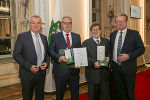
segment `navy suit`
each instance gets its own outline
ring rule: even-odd
[[[33,41],[32,36],[30,31],[26,32],[19,34],[15,44],[14,52],[13,53],[13,57],[19,65],[19,76],[21,80],[23,94],[23,98],[26,100],[30,100],[32,97],[34,88],[35,86],[35,90],[36,100],[43,100],[44,98],[44,84],[45,80],[46,70],[41,70],[41,69],[36,73],[31,72],[31,70],[30,70],[32,65],[36,65],[37,63],[37,56],[35,48]],[[47,62],[45,63],[49,64],[49,58],[47,53],[48,48],[47,37],[42,34],[40,34],[41,40],[42,40],[45,52],[44,58],[43,62]],[[37,80],[38,86],[34,84]],[[25,86],[28,84],[28,86],[29,87],[25,87],[24,88],[24,84],[26,84]],[[27,92],[26,89],[29,89]],[[29,85],[29,84],[33,84],[31,85]]]
[[[67,82],[70,88],[71,94],[71,96],[72,100],[78,100],[79,90],[78,84],[79,82],[79,69],[69,68],[70,69],[64,68],[63,68],[60,66],[58,60],[59,62],[59,50],[61,49],[65,49],[67,48],[67,44],[65,40],[62,32],[58,32],[58,33],[52,35],[49,47],[49,56],[51,56],[54,61],[53,66],[53,72],[55,80],[56,86],[56,100],[63,100],[64,93],[66,88]],[[75,33],[71,32],[72,42],[71,48],[77,48],[81,47],[81,44],[80,35],[79,35]]]
[[[115,31],[110,34],[110,38],[111,62],[111,66],[114,80],[117,94],[117,99],[120,100],[124,100],[126,98],[126,100],[135,100],[134,92],[135,84],[135,80],[137,68],[137,57],[138,57],[143,54],[145,50],[143,42],[140,36],[138,31],[127,29],[127,31],[122,48],[121,53],[125,53],[129,55],[129,59],[126,61],[122,62],[122,65],[120,66],[112,60],[113,56],[114,45],[116,36],[118,31]],[[126,97],[124,95],[124,89],[125,87],[125,91]]]

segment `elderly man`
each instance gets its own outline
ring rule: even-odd
[[[90,29],[92,36],[92,37],[86,40],[82,43],[82,46],[87,48],[88,62],[88,68],[87,66],[85,74],[88,84],[88,100],[109,100],[109,69],[108,65],[104,66],[101,66],[98,62],[98,47],[104,47],[105,49],[106,50],[102,52],[105,52],[105,58],[108,64],[109,57],[108,59],[109,53],[109,43],[108,39],[107,39],[100,37],[101,32],[101,28],[100,24],[95,22],[91,25]],[[99,54],[102,55],[104,54]]]
[[[64,16],[61,21],[62,31],[54,34],[52,35],[49,48],[49,54],[52,58],[54,60],[53,71],[55,81],[56,89],[56,100],[63,100],[64,95],[67,84],[68,85],[71,92],[71,100],[78,100],[79,92],[79,68],[62,68],[59,63],[61,62],[65,62],[67,61],[65,56],[61,56],[59,55],[59,51],[60,49],[64,49],[69,48],[67,49],[73,48],[77,48],[81,47],[81,44],[80,35],[75,33],[71,32],[72,24],[72,18],[68,16]]]
[[[32,16],[30,20],[30,31],[26,32],[20,33],[17,38],[13,54],[13,57],[20,66],[19,69],[19,76],[21,80],[23,100],[32,100],[33,94],[34,88],[35,90],[35,100],[44,100],[44,86],[46,71],[46,69],[49,64],[49,58],[47,54],[48,45],[47,41],[47,37],[40,33],[42,26],[42,22],[40,17],[35,15],[36,16]]]

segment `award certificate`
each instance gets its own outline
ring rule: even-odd
[[[77,67],[88,66],[87,52],[87,49],[85,48],[73,48],[74,56],[74,60],[76,68]]]

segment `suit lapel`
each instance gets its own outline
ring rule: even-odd
[[[72,49],[74,45],[76,38],[75,40],[74,33],[73,35],[71,31],[72,42],[71,47]]]
[[[129,33],[130,35],[128,28],[127,31],[124,41],[121,52],[123,50],[126,44],[126,42],[129,38],[128,39]]]
[[[97,47],[97,43],[93,40],[93,36],[92,38],[91,36],[90,41],[92,48],[93,48]]]
[[[30,46],[30,50],[34,50],[31,52],[35,53],[36,56],[36,52],[35,47],[34,45],[32,36],[30,30],[28,33],[27,39],[28,37],[28,43]]]
[[[67,48],[67,44],[63,34],[63,32],[61,32],[59,36],[59,38],[61,42],[59,43],[65,44],[66,49]]]
[[[116,33],[115,31],[112,39],[112,43],[114,44],[112,44],[114,47],[116,36],[118,31],[116,31]]]
[[[47,50],[46,47],[47,49],[46,45],[46,41],[45,41],[43,36],[42,36],[40,32],[40,36],[43,43],[44,49],[45,50]]]

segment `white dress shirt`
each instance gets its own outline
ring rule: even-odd
[[[100,40],[101,42],[100,37],[97,39],[93,37],[93,40],[98,44],[97,40],[99,40],[99,44],[100,44]]]
[[[67,44],[66,37],[67,37],[66,34],[70,34],[68,35],[70,43],[70,48],[72,45],[72,39],[71,32],[67,33],[63,31],[62,30],[64,38]]]
[[[120,32],[122,31],[118,30],[115,41],[114,45],[113,56],[113,61],[116,62],[117,62],[117,53],[118,41],[120,34]],[[123,46],[124,40],[126,35],[127,29],[126,27],[122,32],[123,32],[122,35],[122,45],[121,48]]]
[[[38,32],[38,38],[40,43],[42,54],[42,58],[44,61],[44,56],[45,52],[43,43],[39,34]],[[31,33],[33,41],[35,48],[36,51],[36,34],[31,31]]]

